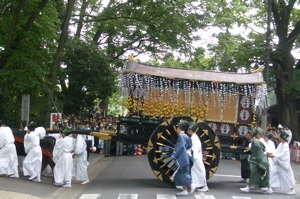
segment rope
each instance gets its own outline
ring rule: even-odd
[[[52,152],[51,154],[49,151],[48,151],[42,148],[41,147],[42,151],[42,155],[43,154],[51,158],[53,158]],[[20,138],[16,136],[14,136],[15,140],[21,143],[24,143],[24,139]]]

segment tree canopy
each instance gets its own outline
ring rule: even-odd
[[[31,119],[44,118],[41,122],[48,123],[49,112],[77,113],[94,104],[95,99],[107,101],[116,89],[118,73],[122,68],[128,55],[139,56],[150,56],[159,63],[163,61],[170,66],[235,72],[243,68],[246,72],[265,64],[267,4],[257,0],[242,1],[234,0],[211,0],[207,1],[189,0],[84,0],[80,1],[70,0],[66,1],[60,0],[51,1],[47,0],[6,0],[0,2],[0,105],[1,119],[14,126],[19,124],[21,100],[21,95],[25,93],[31,95],[31,110],[30,115]],[[275,89],[279,107],[278,111],[282,113],[281,122],[292,126],[293,131],[299,132],[297,117],[296,99],[299,95],[299,85],[296,80],[300,75],[291,51],[299,49],[300,30],[299,11],[299,1],[293,0],[268,0],[272,6],[271,52],[270,79],[269,89]],[[193,47],[194,42],[206,42],[205,46]],[[184,63],[178,61],[177,54],[185,58]]]

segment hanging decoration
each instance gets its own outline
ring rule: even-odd
[[[213,104],[213,107],[221,108],[228,106],[230,100],[234,99],[241,94],[243,95],[241,102],[243,107],[251,107],[253,111],[257,105],[264,107],[268,106],[266,96],[268,92],[264,83],[255,84],[245,83],[207,81],[188,79],[169,78],[160,76],[155,76],[131,72],[127,72],[122,75],[120,83],[121,94],[124,100],[122,105],[129,110],[129,113],[133,115],[148,116],[152,118],[157,118],[179,116],[187,115],[199,117],[205,119],[208,113],[208,103]],[[239,115],[243,120],[248,118],[251,115],[245,111]],[[225,132],[228,127],[224,127]],[[152,70],[156,70],[154,66]]]

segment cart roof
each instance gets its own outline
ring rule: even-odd
[[[231,83],[242,84],[263,84],[264,82],[262,72],[250,73],[239,73],[219,72],[207,71],[192,69],[188,69],[176,68],[148,65],[131,61],[128,62],[125,68],[124,73],[136,73],[148,76],[155,76],[162,77],[170,79],[185,79],[193,81],[202,81]]]

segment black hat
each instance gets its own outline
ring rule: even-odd
[[[28,130],[33,131],[34,131],[37,126],[35,122],[33,121],[31,121],[28,125]]]
[[[254,138],[257,134],[261,134],[262,136],[263,132],[261,131],[264,131],[260,128],[252,128],[251,133],[248,134],[251,134]]]
[[[189,122],[185,120],[181,119],[177,125],[175,125],[181,129],[181,130],[186,131],[188,130],[189,126]]]
[[[266,134],[266,137],[269,139],[273,139],[273,137],[274,137],[272,133],[268,133],[270,134]]]
[[[196,131],[198,127],[196,123],[192,122],[189,122],[189,126],[188,130],[192,130],[194,133]]]
[[[250,136],[255,137],[257,134],[253,131],[249,131],[247,132]]]

